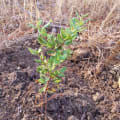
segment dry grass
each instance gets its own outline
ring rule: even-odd
[[[114,23],[117,22],[120,17],[119,10],[120,12],[120,4],[119,0],[57,0],[54,2],[51,0],[10,0],[1,0],[0,3],[0,23],[3,24],[4,27],[5,25],[3,21],[5,21],[7,22],[14,18],[15,19],[20,19],[34,21],[39,19],[40,18],[47,20],[53,19],[55,21],[59,21],[59,23],[61,19],[61,22],[65,21],[67,22],[69,18],[73,16],[75,12],[77,12],[81,15],[82,14],[88,14],[91,21],[100,21],[102,25],[102,27],[106,25],[109,25],[114,22]]]

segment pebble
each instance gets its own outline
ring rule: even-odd
[[[112,86],[112,88],[117,89],[119,86],[118,82],[114,82]]]
[[[104,100],[104,96],[98,92],[97,93],[93,95],[93,99],[95,102],[99,102],[103,100]]]
[[[68,120],[80,120],[78,118],[73,115],[72,115],[68,117]]]
[[[120,101],[117,101],[115,102],[114,103],[112,106],[111,112],[113,113],[117,113],[115,112],[120,113]]]
[[[119,89],[120,87],[120,78],[119,76],[118,83]]]

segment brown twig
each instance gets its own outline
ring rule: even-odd
[[[40,107],[45,104],[49,101],[51,101],[53,99],[64,96],[68,94],[68,92],[64,92],[66,93],[60,93],[54,94],[49,98],[46,100],[41,100],[43,101],[39,104],[35,106],[37,107]]]

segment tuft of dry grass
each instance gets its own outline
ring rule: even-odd
[[[91,20],[92,21],[101,21],[102,26],[107,25],[105,24],[109,25],[114,22],[114,23],[118,21],[120,17],[119,10],[120,12],[120,4],[119,0],[57,0],[53,2],[52,0],[12,0],[1,0],[0,3],[0,17],[3,19],[11,19],[12,17],[17,18],[17,17],[21,18],[25,20],[29,20],[31,21],[40,19],[49,20],[51,19],[59,21],[62,20],[62,22],[65,21],[67,22],[70,17],[71,17],[77,12],[81,15],[86,13],[90,16],[88,16]]]
[[[52,19],[54,21],[59,21],[67,23],[70,17],[74,16],[75,12],[78,12],[81,16],[82,14],[86,14],[90,15],[88,16],[92,22],[95,21],[100,21],[101,25],[101,27],[108,26],[115,24],[119,21],[120,17],[120,12],[119,14],[120,8],[120,1],[118,0],[57,0],[53,2],[52,0],[10,0],[1,0],[0,3],[0,15],[1,21],[0,19],[0,24],[2,24],[2,29],[6,26],[6,22],[10,22],[8,21],[13,18],[16,19],[21,19],[33,21],[40,19],[48,20]]]

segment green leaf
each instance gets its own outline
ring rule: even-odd
[[[47,43],[48,48],[54,48],[56,43],[55,44],[56,38],[54,35],[50,34],[48,34],[47,37],[48,42]]]
[[[56,65],[60,64],[61,60],[60,61],[61,51],[59,50],[57,50],[55,55],[54,58],[54,64]]]
[[[74,34],[72,37],[72,41],[76,39],[77,35],[78,34]]]
[[[38,51],[34,49],[30,48],[28,48],[29,52],[34,55],[39,55]]]
[[[36,28],[40,28],[40,24],[41,25],[43,21],[41,20],[38,21],[36,26],[38,27]]]
[[[36,26],[33,24],[28,24],[28,26],[34,28],[35,30]]]
[[[55,65],[59,65],[60,64],[60,60],[55,60]]]
[[[47,33],[46,29],[44,29],[42,28],[40,32],[40,35],[44,37],[47,37]]]
[[[73,52],[69,49],[65,50],[64,49],[63,54],[65,54],[69,55]]]
[[[37,63],[41,63],[41,60],[39,59],[35,59],[36,64]]]
[[[50,26],[50,22],[49,22],[42,27],[45,28],[46,28]]]
[[[41,45],[46,46],[47,42],[47,41],[40,36],[38,37],[38,41]]]
[[[61,82],[61,80],[60,79],[56,79],[55,81],[54,79],[54,83],[58,83],[57,84]]]
[[[65,30],[68,35],[71,35],[72,33],[71,29],[69,28],[68,28]]]
[[[60,72],[63,73],[65,72],[67,68],[65,67],[64,67],[60,69]]]
[[[72,40],[68,40],[63,43],[66,45],[70,45],[72,42]]]
[[[56,58],[58,61],[61,55],[61,50],[57,50],[56,53]]]
[[[71,19],[70,22],[70,27],[74,27],[76,23],[76,18],[75,17]]]
[[[81,32],[87,29],[84,27],[83,27],[79,29],[78,32]]]
[[[61,73],[57,76],[60,77],[65,77],[63,73]]]
[[[90,14],[87,13],[87,14],[82,15],[82,18],[86,17]]]
[[[53,64],[55,59],[54,58],[56,57],[52,56],[51,56],[49,60],[50,60],[51,66]]]
[[[57,37],[56,42],[58,47],[59,45],[60,44],[61,44],[65,41],[61,38],[60,34],[57,34]]]
[[[39,65],[36,70],[38,72],[40,72],[42,69],[41,65],[40,67]]]
[[[55,66],[56,66],[55,61],[55,59],[56,61],[55,56],[50,56],[49,60],[48,58],[48,63],[49,69],[54,70]]]
[[[60,73],[57,69],[56,72],[55,70],[53,74],[56,76]]]
[[[63,29],[61,29],[60,34],[60,35],[63,40],[66,36],[66,31]]]
[[[41,79],[38,79],[38,82],[42,84],[45,84],[46,82],[47,81],[43,78],[39,78]]]
[[[64,50],[62,54],[62,56],[60,56],[60,59],[62,62],[67,59],[68,55],[69,57],[71,53],[71,50],[67,49],[69,50]]]
[[[38,82],[42,83],[40,84],[44,84],[50,79],[48,77],[40,77],[40,79],[38,79]]]
[[[42,48],[39,48],[38,51],[39,54],[42,50]]]
[[[39,90],[40,94],[41,93],[45,92],[45,87],[41,88]]]
[[[54,54],[56,52],[53,50],[48,50],[47,53],[49,55]]]
[[[84,25],[84,21],[82,19],[79,21],[79,25],[80,27]]]
[[[51,41],[47,42],[48,49],[49,48],[53,48],[54,47]]]
[[[37,72],[39,72],[41,76],[46,77],[46,75],[45,75],[48,72],[48,68],[45,65],[41,65],[37,67]],[[45,76],[44,75],[45,75]]]
[[[60,57],[61,62],[64,62],[62,61],[66,60],[67,56],[65,55],[61,56]]]
[[[41,60],[46,59],[46,55],[45,57],[42,53],[40,56],[40,58]]]
[[[79,15],[78,12],[75,12],[78,19]]]

